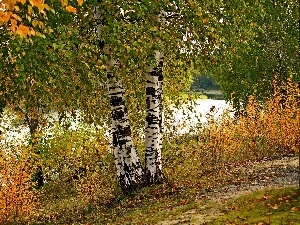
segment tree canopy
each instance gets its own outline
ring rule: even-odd
[[[224,40],[222,33],[224,29],[223,17],[224,17],[223,2],[213,1],[206,3],[195,1],[177,1],[171,2],[163,0],[151,2],[147,1],[103,1],[99,3],[92,1],[79,2],[75,1],[63,1],[59,4],[54,0],[46,2],[40,1],[6,1],[2,3],[1,18],[1,46],[0,64],[4,67],[1,73],[2,106],[7,105],[20,107],[20,102],[26,103],[26,108],[41,108],[61,110],[70,109],[82,109],[90,113],[86,113],[94,118],[102,114],[106,116],[107,102],[105,88],[104,64],[108,60],[106,56],[100,54],[97,47],[98,43],[95,39],[95,25],[92,18],[94,6],[100,4],[101,14],[106,22],[103,28],[103,40],[111,46],[113,57],[119,60],[119,64],[115,69],[117,78],[122,80],[125,90],[129,114],[133,122],[140,120],[139,125],[143,127],[144,110],[135,110],[145,108],[144,83],[145,68],[149,65],[155,63],[154,56],[155,49],[164,52],[165,59],[164,64],[165,90],[166,95],[177,95],[182,90],[188,89],[192,80],[189,70],[200,65],[203,70],[217,59],[213,56],[216,49]],[[163,13],[163,21],[158,23],[155,18],[159,13]],[[22,26],[28,27],[22,33]]]
[[[53,4],[52,11],[47,14],[47,19],[42,24],[33,28],[37,33],[39,29],[44,28],[39,35],[32,36],[27,38],[21,35],[11,35],[11,28],[5,29],[5,24],[2,25],[0,41],[1,41],[0,60],[1,69],[0,74],[1,83],[0,87],[1,93],[1,107],[8,106],[22,114],[34,114],[38,113],[43,114],[55,110],[59,112],[76,110],[80,109],[90,121],[95,121],[105,114],[97,114],[92,112],[106,109],[107,101],[105,101],[106,92],[105,79],[103,71],[103,66],[95,40],[96,36],[93,31],[94,27],[88,21],[92,21],[92,15],[82,11],[75,15],[67,12],[61,4]]]
[[[273,1],[269,0],[262,2],[254,2],[248,3],[247,7],[241,9],[240,14],[244,18],[234,17],[227,19],[227,23],[231,25],[235,24],[236,28],[236,32],[228,32],[228,37],[225,45],[223,49],[223,55],[220,59],[218,66],[213,68],[213,74],[223,90],[226,99],[232,101],[237,108],[243,107],[247,104],[249,95],[255,95],[258,100],[263,100],[270,96],[274,92],[272,83],[276,78],[278,86],[290,77],[299,82],[300,81],[299,68],[300,55],[299,52],[299,3],[294,0],[289,0]]]

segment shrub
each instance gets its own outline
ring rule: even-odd
[[[215,119],[213,115],[208,116],[208,124],[204,127],[200,124],[199,129],[192,134],[187,134],[171,138],[165,141],[164,151],[166,163],[166,170],[169,175],[171,180],[177,181],[177,183],[186,185],[191,184],[202,183],[201,179],[206,179],[207,183],[212,175],[216,181],[218,175],[222,181],[222,176],[228,173],[228,167],[241,165],[246,162],[261,159],[267,157],[279,157],[283,155],[294,154],[299,151],[300,129],[300,110],[299,105],[300,91],[297,85],[290,80],[280,87],[274,87],[275,94],[263,103],[257,102],[255,96],[251,96],[243,114],[238,118],[233,118],[230,112],[224,112],[221,117]],[[285,92],[280,91],[284,88]]]
[[[0,148],[0,224],[11,223],[20,223],[29,220],[37,208],[38,204],[36,193],[34,186],[31,180],[33,171],[32,164],[30,157],[26,149],[19,147],[14,147],[14,149],[7,149],[3,144]]]

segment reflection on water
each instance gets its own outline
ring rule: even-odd
[[[207,99],[205,100],[197,100],[194,105],[187,105],[179,109],[172,107],[173,114],[171,118],[170,118],[168,122],[174,120],[172,127],[165,131],[168,132],[174,132],[177,134],[181,134],[189,132],[195,125],[200,123],[204,126],[207,122],[208,118],[212,118],[217,119],[225,111],[223,110],[228,110],[233,117],[232,109],[231,105],[224,100],[215,100]]]

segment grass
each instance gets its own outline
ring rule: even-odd
[[[229,201],[225,203],[211,202],[196,200],[196,196],[193,189],[177,190],[170,192],[172,188],[166,184],[158,186],[145,188],[140,191],[129,196],[120,196],[105,206],[74,203],[74,199],[69,199],[69,201],[57,203],[60,207],[56,209],[60,214],[51,214],[51,220],[32,224],[126,224],[158,224],[164,220],[164,224],[190,224],[199,224],[203,214],[203,218],[212,218],[215,220],[203,224],[215,225],[228,224],[292,224],[300,224],[300,192],[298,188],[270,189],[266,191],[260,191],[245,195]],[[187,216],[182,216],[187,212],[193,212]]]
[[[218,207],[225,215],[220,217],[216,220],[210,223],[211,225],[226,224],[272,224],[276,225],[285,224],[300,224],[300,192],[299,188],[288,187],[290,188],[284,188],[267,190],[263,191],[254,192],[250,194],[242,196],[236,199],[232,200],[226,204],[220,205]]]

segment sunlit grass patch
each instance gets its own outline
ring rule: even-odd
[[[221,210],[225,215],[220,217],[213,222],[208,224],[216,225],[219,224],[261,224],[259,225],[268,224],[300,224],[300,192],[299,188],[294,188],[290,188],[270,189],[270,190],[254,192],[250,194],[246,195],[230,201],[226,204],[221,206]]]

